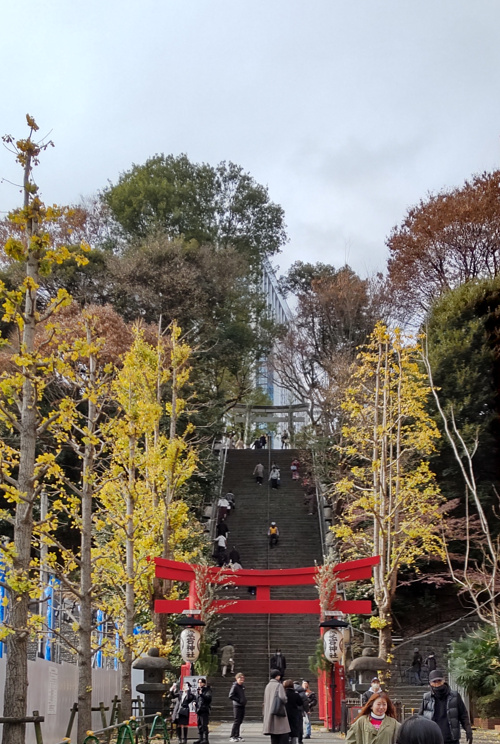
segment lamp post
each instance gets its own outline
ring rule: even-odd
[[[332,730],[335,731],[340,727],[340,715],[337,723],[336,714],[337,706],[340,714],[341,706],[341,696],[343,692],[343,675],[340,674],[341,668],[341,664],[344,648],[344,642],[343,629],[349,627],[348,623],[341,619],[343,616],[342,612],[324,612],[327,617],[324,621],[320,623],[319,627],[326,629],[323,638],[325,657],[332,663],[331,672],[331,714]],[[339,693],[339,706],[336,705],[336,700],[337,688]],[[339,676],[338,685],[336,682],[336,675],[337,671]]]

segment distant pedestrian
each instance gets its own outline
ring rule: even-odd
[[[281,436],[281,448],[285,450],[288,446],[289,440],[289,435],[288,431],[285,430]]]
[[[222,677],[225,677],[227,672],[228,666],[232,675],[234,673],[234,661],[235,651],[234,646],[230,644],[227,644],[221,648],[221,663]]]
[[[226,522],[222,521],[217,524],[216,529],[216,536],[223,535],[227,537],[229,533],[229,528]]]
[[[361,701],[362,706],[366,704],[372,695],[381,691],[383,691],[378,677],[373,677],[369,689],[362,694]]]
[[[302,720],[303,716],[303,702],[299,693],[294,689],[294,685],[291,679],[284,680],[283,686],[287,697],[286,708],[287,715],[290,727],[290,732],[291,744],[298,744],[299,738],[302,738],[302,730],[303,724]]]
[[[231,731],[230,740],[232,742],[236,742],[243,741],[240,735],[240,728],[245,716],[245,710],[247,701],[244,684],[245,678],[242,673],[237,673],[229,693],[229,699],[231,699],[233,704],[233,723]]]
[[[277,649],[273,655],[270,660],[270,669],[278,669],[280,673],[281,677],[284,677],[286,669],[286,657],[281,653],[281,649]]]
[[[425,665],[426,665],[429,673],[436,670],[437,666],[437,659],[435,653],[432,651],[430,651],[425,661]]]
[[[312,729],[311,722],[311,714],[316,706],[317,704],[317,697],[315,692],[311,690],[309,684],[307,680],[303,680],[302,687],[306,693],[308,705],[308,710],[304,713],[305,736],[304,738],[309,739],[311,738]]]
[[[299,480],[300,478],[299,468],[300,466],[300,461],[296,458],[294,458],[291,463],[290,468],[293,480]]]
[[[267,445],[268,440],[266,435],[264,434],[263,433],[260,437],[260,440],[261,448],[265,449]]]
[[[234,563],[241,563],[240,556],[239,552],[237,551],[236,546],[233,546],[233,547],[229,554],[229,560]]]
[[[225,535],[221,534],[215,538],[215,553],[217,554],[222,551],[226,549],[227,541]]]
[[[234,493],[232,491],[228,491],[230,492],[226,493],[226,498],[229,504],[228,515],[231,510],[234,512],[236,505]]]
[[[272,548],[278,545],[279,535],[279,530],[277,526],[276,522],[272,521],[270,526],[268,530],[269,543],[269,547]]]
[[[227,518],[228,510],[230,509],[230,505],[227,499],[222,495],[218,500],[218,520],[223,521]]]
[[[212,699],[212,693],[211,689],[207,684],[205,678],[199,678],[196,699],[196,705],[198,732],[198,744],[208,744],[209,724],[210,714]]]
[[[235,447],[236,449],[241,450],[245,449],[245,445],[243,440],[240,437],[236,442]]]
[[[253,473],[255,477],[256,482],[260,485],[264,484],[263,483],[264,471],[264,467],[262,463],[258,463],[255,467]]]
[[[398,732],[397,744],[443,744],[443,738],[442,733],[438,725],[433,721],[422,716],[417,715],[413,715],[404,722]]]
[[[270,473],[269,477],[269,481],[273,489],[278,489],[280,482],[280,471],[278,467],[273,463]]]
[[[443,735],[444,744],[459,744],[461,732],[460,727],[464,729],[466,734],[467,744],[472,744],[473,735],[469,716],[464,703],[459,693],[451,689],[445,680],[445,673],[441,670],[436,669],[429,674],[429,682],[432,691],[424,693],[419,714],[437,723]]]
[[[271,736],[271,744],[286,744],[288,740],[288,736],[291,730],[286,713],[286,703],[287,699],[285,690],[280,683],[281,675],[278,669],[272,669],[270,673],[271,678],[265,689],[263,709],[263,734]],[[276,697],[282,702],[281,711],[276,711]]]
[[[423,685],[421,678],[421,670],[423,661],[422,657],[418,648],[415,648],[410,669],[413,678],[412,683],[416,685]]]
[[[258,449],[262,449],[260,438],[256,438],[251,446],[251,448],[252,448],[256,450]]]

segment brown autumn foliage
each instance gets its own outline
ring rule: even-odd
[[[428,310],[432,301],[443,293],[471,279],[496,276],[500,268],[500,170],[475,176],[461,187],[431,195],[409,209],[403,223],[394,227],[387,241],[390,254],[388,269],[390,285],[402,315],[416,314],[420,316]]]
[[[132,324],[128,324],[110,305],[89,305],[83,310],[77,303],[73,302],[69,306],[61,310],[56,318],[44,326],[38,326],[35,341],[35,350],[46,356],[55,353],[62,343],[71,345],[76,339],[85,339],[85,329],[82,313],[91,320],[92,337],[101,341],[99,360],[102,365],[112,363],[119,366],[121,358],[129,349],[133,340]],[[9,338],[9,342],[0,351],[0,374],[6,370],[13,371],[12,357],[19,351],[20,341],[18,330],[13,330]],[[145,340],[154,347],[158,340],[158,326],[151,324],[143,326]],[[162,336],[162,342],[166,347],[169,342],[169,335]],[[80,357],[77,363],[85,363],[85,359]]]

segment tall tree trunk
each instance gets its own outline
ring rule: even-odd
[[[131,436],[129,440],[129,478],[126,507],[127,511],[126,534],[126,565],[127,583],[125,589],[124,647],[123,652],[121,689],[121,707],[124,718],[128,719],[132,713],[132,663],[133,659],[131,645],[134,629],[135,610],[134,571],[134,526],[135,468],[134,464],[136,444],[135,438]]]
[[[23,582],[29,575],[33,526],[34,482],[34,471],[36,452],[37,411],[36,400],[36,391],[32,383],[29,369],[23,368],[25,376],[22,391],[22,402],[20,420],[20,430],[18,488],[22,499],[16,506],[13,542],[15,550],[13,569],[16,580]],[[3,716],[21,718],[26,716],[28,680],[27,660],[28,644],[29,591],[22,590],[10,590],[9,623],[15,630],[6,638],[7,659]],[[39,260],[30,250],[26,264],[26,277],[32,280],[33,286],[26,291],[24,311],[24,323],[22,339],[24,352],[28,354],[34,351],[37,304],[37,289],[39,278]],[[25,744],[25,723],[5,723],[3,727],[2,744]],[[30,201],[31,155],[27,153],[24,171],[24,207],[28,208]],[[31,219],[26,226],[27,242],[36,232],[37,224]]]
[[[81,528],[81,542],[80,613],[78,635],[78,713],[77,742],[83,741],[88,730],[92,728],[92,649],[91,644],[92,622],[92,568],[91,559],[92,537],[92,516],[93,490],[92,479],[95,467],[95,449],[92,439],[96,426],[96,406],[91,395],[96,383],[96,360],[94,355],[90,353],[89,362],[89,383],[90,393],[88,397],[87,424],[87,440],[84,451],[81,514],[82,523]],[[90,347],[92,340],[90,328],[87,326],[87,341]]]

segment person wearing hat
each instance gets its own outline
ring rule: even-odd
[[[378,693],[382,690],[382,688],[378,677],[372,678],[370,688],[363,693],[361,701],[363,707],[368,701],[373,694]]]
[[[270,549],[278,545],[279,531],[278,526],[277,528],[276,522],[272,521],[267,533],[269,538],[269,543]]]
[[[457,744],[460,740],[461,726],[466,734],[467,743],[472,744],[472,729],[468,713],[464,703],[459,693],[450,689],[445,680],[445,673],[441,670],[437,669],[429,673],[429,683],[431,687],[431,691],[424,693],[419,714],[437,723],[443,735],[444,744]]]

